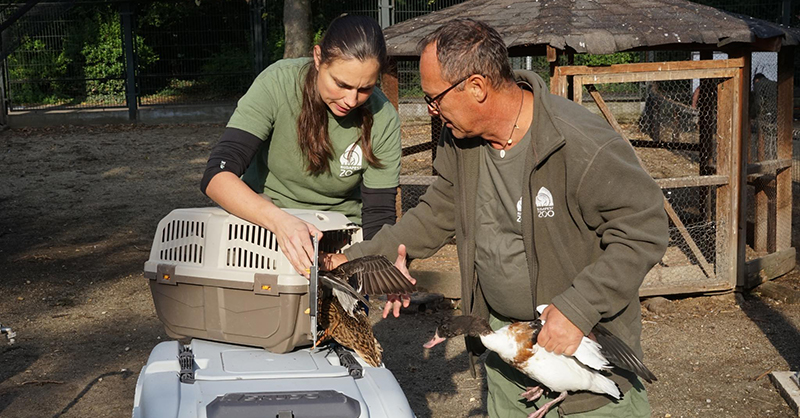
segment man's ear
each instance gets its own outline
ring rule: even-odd
[[[488,90],[489,86],[488,79],[485,77],[477,74],[470,77],[467,81],[467,86],[466,88],[475,100],[480,103],[484,102],[488,96]]]

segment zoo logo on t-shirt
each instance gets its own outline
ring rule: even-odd
[[[340,172],[339,177],[347,177],[352,175],[361,169],[363,155],[360,147],[355,142],[348,147],[340,157]]]

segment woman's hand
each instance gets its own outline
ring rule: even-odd
[[[315,226],[287,213],[281,209],[277,209],[270,217],[270,224],[267,229],[271,230],[276,236],[279,246],[297,272],[308,278],[310,275],[310,269],[314,255],[314,248],[311,237],[316,236],[318,240],[322,238],[323,234]]]

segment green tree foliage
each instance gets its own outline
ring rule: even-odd
[[[66,70],[62,54],[58,51],[49,49],[42,40],[27,37],[22,41],[20,49],[26,53],[12,55],[8,58],[9,78],[13,86],[13,94],[11,98],[15,103],[24,104],[56,104],[63,101],[67,98],[59,84],[51,81],[64,76]]]
[[[124,102],[125,90],[125,62],[122,30],[119,15],[111,10],[93,15],[93,20],[85,26],[86,32],[80,53],[84,64],[84,74],[87,80],[86,93],[91,102],[110,103]],[[151,47],[145,44],[141,36],[135,36],[134,41],[139,70],[155,62],[158,58]]]

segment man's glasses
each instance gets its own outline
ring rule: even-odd
[[[432,98],[426,94],[424,97],[425,101],[431,110],[439,114],[439,105],[438,103],[440,99],[450,91],[461,83],[468,79],[472,74],[470,74],[460,79],[445,90],[440,93]]]

